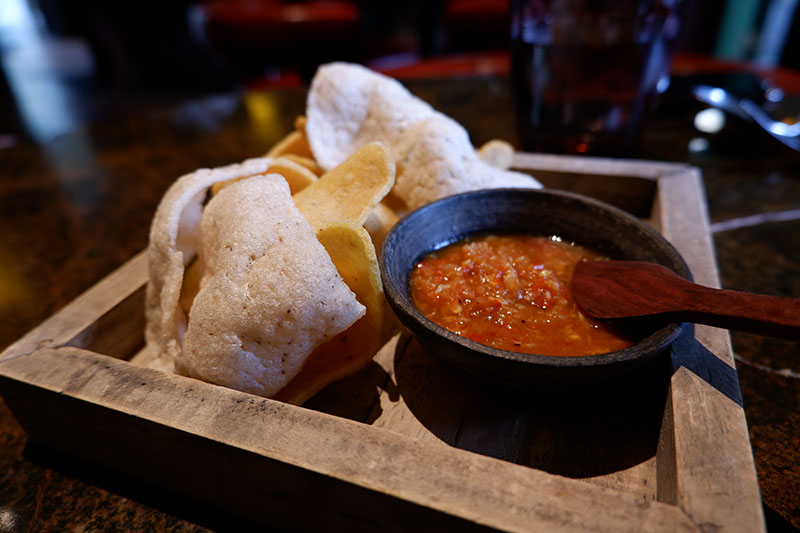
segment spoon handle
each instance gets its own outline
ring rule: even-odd
[[[679,276],[664,266],[652,263],[631,261],[583,261],[576,268],[572,286],[574,299],[589,316],[610,319],[656,316],[678,322],[692,322],[796,340],[800,340],[800,299],[765,295],[711,288],[693,283]]]
[[[792,339],[800,341],[800,299],[749,293],[705,287],[686,282],[686,297],[682,298],[683,316],[690,321],[741,331],[748,331],[760,334]]]

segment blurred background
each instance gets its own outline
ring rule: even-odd
[[[508,71],[509,0],[315,0],[311,1],[245,0],[0,0],[0,149],[23,136],[42,143],[105,111],[104,102],[111,98],[165,97],[190,93],[205,94],[245,87],[289,87],[306,83],[318,64],[335,59],[356,61],[403,78],[503,74]],[[686,3],[687,14],[675,62],[677,68],[691,69],[696,57],[751,62],[767,68],[800,69],[800,14],[796,0],[700,0]]]

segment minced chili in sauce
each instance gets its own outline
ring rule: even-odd
[[[562,242],[560,238],[522,235],[489,235],[464,240],[431,253],[415,265],[409,278],[413,303],[425,316],[446,329],[486,345],[515,352],[561,356],[580,356],[612,352],[628,347],[634,343],[603,323],[584,316],[574,302],[571,292],[571,284],[575,266],[582,260],[604,260],[600,254],[583,246]]]

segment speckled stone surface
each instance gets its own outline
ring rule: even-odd
[[[24,140],[0,151],[0,347],[5,347],[145,247],[150,219],[162,193],[175,178],[198,167],[222,165],[261,154],[290,128],[293,120],[304,108],[304,88],[251,94],[231,93],[175,102],[104,102],[105,108],[83,127],[41,146]],[[665,108],[650,124],[635,157],[688,162],[703,169],[722,285],[726,288],[800,297],[800,220],[755,223],[737,227],[729,221],[770,212],[800,210],[800,154],[785,149],[761,133],[732,125],[733,134],[709,138],[709,149],[692,153],[687,148],[690,140],[701,135],[692,127],[692,109]],[[24,432],[0,400],[0,531],[129,530],[185,531],[222,530],[240,527],[235,518],[217,514],[154,488],[129,482],[28,445]],[[797,343],[736,333],[733,342],[746,412],[769,528],[800,527],[800,372]],[[478,80],[418,81],[408,84],[413,91],[466,126],[476,146],[494,137],[515,139],[508,84],[499,78]]]

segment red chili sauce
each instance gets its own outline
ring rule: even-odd
[[[414,305],[433,322],[453,332],[486,345],[516,352],[560,356],[581,356],[613,352],[630,346],[634,343],[613,330],[607,324],[585,317],[574,302],[570,289],[575,266],[582,260],[604,260],[600,254],[584,247],[563,242],[559,238],[521,235],[490,235],[463,240],[429,254],[415,265],[410,277],[411,294]]]

